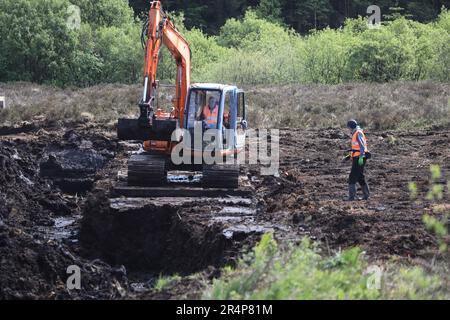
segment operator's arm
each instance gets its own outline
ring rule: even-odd
[[[358,134],[358,141],[360,149],[360,157],[364,158],[365,156],[366,145],[363,138],[363,135],[360,131]]]
[[[201,108],[200,121],[206,120],[205,114],[205,110],[206,106]]]

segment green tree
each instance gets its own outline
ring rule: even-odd
[[[119,27],[123,25],[128,24],[133,20],[133,10],[130,8],[127,0],[70,0],[70,2],[80,8],[82,21],[89,24],[95,28],[98,27]]]
[[[67,81],[70,76],[69,71],[69,63],[73,58],[73,48],[76,43],[76,34],[66,27],[68,0],[1,0],[0,8],[0,81],[9,81],[20,80],[42,82],[50,79],[54,82],[61,84]]]
[[[261,0],[256,10],[258,17],[265,19],[271,22],[276,22],[281,23],[283,22],[282,13],[282,6],[280,0]]]
[[[99,79],[100,82],[136,83],[142,77],[143,59],[143,54],[140,43],[139,28],[137,25],[129,24],[122,27],[102,27],[98,29],[97,34],[96,52],[103,62],[101,76]]]
[[[298,1],[295,6],[295,12],[298,20],[297,25],[298,30],[305,31],[322,28],[329,25],[329,15],[332,9],[329,0],[304,0],[302,1]]]

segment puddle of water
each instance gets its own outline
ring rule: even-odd
[[[223,231],[223,235],[228,239],[232,239],[236,233],[244,234],[248,234],[253,233],[262,234],[268,232],[272,232],[275,230],[272,228],[268,228],[263,226],[255,225],[251,226],[241,225],[237,225],[224,230]]]
[[[147,283],[143,283],[141,282],[139,283],[132,283],[130,284],[132,291],[136,292],[137,293],[144,293],[150,290],[150,289]]]
[[[174,174],[169,173],[167,179],[169,183],[185,184],[200,183],[201,181],[202,175],[200,174],[190,174],[172,173]]]
[[[59,217],[54,219],[55,223],[54,227],[58,229],[64,228],[72,225],[75,223],[76,219],[72,218]]]
[[[42,227],[38,229],[44,233],[47,238],[51,240],[63,240],[68,239],[77,234],[76,226],[75,225],[77,221],[82,217],[80,215],[75,217],[60,217],[54,218],[54,225],[49,227]],[[71,242],[78,242],[78,239],[72,239]]]
[[[22,181],[24,181],[27,185],[32,186],[34,186],[34,182],[31,181],[31,180],[24,176],[22,172],[20,172],[19,177]]]
[[[219,217],[215,217],[211,219],[215,222],[243,222],[241,221],[245,219],[243,217],[229,216],[221,216]]]
[[[235,207],[228,207],[229,206],[222,208],[222,210],[217,214],[233,214],[243,216],[250,216],[255,214],[255,210],[251,208]]]

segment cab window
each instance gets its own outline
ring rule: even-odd
[[[245,120],[246,116],[245,111],[245,96],[244,92],[239,92],[238,95],[237,112],[237,116],[236,120],[238,129],[240,127],[243,120]]]
[[[230,129],[230,122],[232,103],[232,93],[230,90],[225,96],[225,100],[223,118],[223,126],[228,129]]]
[[[205,109],[209,107],[210,102],[214,101],[213,114],[216,108],[218,113],[220,103],[221,95],[220,91],[213,90],[209,90],[193,89],[191,91],[188,103],[187,118],[187,129],[193,129],[197,122],[201,122],[206,120],[205,113]],[[212,119],[207,119],[211,122],[213,122]],[[217,122],[218,118],[214,120]]]

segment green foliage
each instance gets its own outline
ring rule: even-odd
[[[184,12],[186,16],[186,25],[189,29],[198,28],[210,34],[216,34],[228,19],[242,17],[249,7],[254,7],[260,17],[287,25],[302,34],[306,34],[313,28],[321,29],[326,27],[337,28],[341,26],[347,18],[356,18],[360,16],[366,16],[367,7],[374,4],[380,6],[383,15],[387,15],[390,20],[395,15],[409,17],[421,22],[430,22],[437,18],[443,5],[449,6],[448,0],[345,0],[226,0],[165,0],[163,3],[166,9],[171,11]],[[148,10],[148,0],[129,0],[130,5],[134,8],[136,13],[139,14]]]
[[[229,19],[221,29],[220,33],[217,39],[218,44],[224,47],[229,47],[250,50],[263,50],[267,52],[271,50],[276,49],[279,45],[289,41],[289,32],[282,26],[276,23],[272,23],[264,19],[259,18],[254,11],[249,10],[243,20]]]
[[[448,245],[448,231],[447,227],[450,214],[445,206],[437,205],[433,207],[433,214],[442,216],[441,220],[435,216],[427,214],[423,215],[423,221],[426,227],[436,235],[437,240],[439,244],[439,251],[444,254],[447,253]],[[442,174],[441,169],[439,165],[433,165],[430,167],[431,179],[430,188],[426,196],[426,200],[438,202],[444,199],[445,195],[445,185],[441,183]],[[450,196],[450,188],[446,190]],[[446,187],[450,187],[449,182],[448,182]]]
[[[437,21],[426,24],[412,21],[401,16],[377,29],[369,29],[365,18],[348,19],[343,27],[338,29],[325,28],[302,36],[285,26],[278,18],[281,0],[263,0],[255,10],[248,10],[242,19],[233,18],[226,21],[217,36],[208,36],[199,28],[186,29],[185,24],[189,24],[182,14],[173,14],[177,27],[190,44],[192,51],[192,81],[249,84],[282,84],[305,83],[334,84],[357,81],[372,82],[382,82],[402,80],[450,80],[450,12],[443,10]],[[16,81],[20,80],[54,84],[86,86],[106,82],[137,83],[142,77],[143,54],[140,44],[140,23],[135,20],[126,0],[72,0],[5,0],[0,3],[0,81]],[[174,83],[175,73],[175,64],[167,49],[163,48],[160,55],[159,80]],[[315,26],[322,23],[321,13],[331,8],[327,5],[323,8],[318,0],[308,0],[294,5],[293,10],[305,9],[315,13]],[[72,3],[81,8],[82,27],[71,31],[66,24],[68,6]]]
[[[128,6],[128,1],[120,0],[70,0],[70,2],[80,8],[82,21],[89,24],[95,28],[100,27],[120,27],[129,24],[133,19],[133,10]]]
[[[394,267],[386,273],[385,277],[387,278],[383,292],[383,300],[435,300],[437,299],[446,300],[450,297],[445,287],[445,279],[446,275],[430,273],[419,267],[402,267]]]
[[[85,86],[103,82],[123,82],[127,83],[136,82],[142,71],[142,53],[139,40],[140,28],[133,18],[132,11],[125,0],[103,0],[99,1],[85,0],[72,1],[64,0],[5,0],[0,3],[0,45],[2,49],[0,53],[0,81],[16,81],[21,80],[41,83],[45,82],[60,85],[76,85]],[[70,30],[67,25],[68,9],[72,3],[78,5],[80,9],[82,24],[80,29]]]
[[[177,275],[167,276],[160,276],[157,280],[154,286],[154,289],[157,291],[162,291],[166,289],[175,283],[181,280],[181,278],[180,276],[176,274]]]
[[[413,182],[409,182],[408,187],[408,189],[410,193],[410,197],[413,201],[414,200],[417,198],[418,194],[418,189],[417,184]]]
[[[131,24],[121,27],[102,27],[97,30],[96,34],[97,38],[96,51],[97,55],[104,61],[101,78],[103,82],[109,82],[134,83],[141,78],[143,65],[143,54],[140,47],[139,26]]]
[[[304,239],[299,246],[292,246],[286,249],[279,249],[276,242],[271,234],[266,234],[252,252],[243,257],[235,270],[228,268],[224,271],[221,279],[214,280],[212,286],[205,291],[203,298],[224,300],[231,299],[295,300],[318,299],[383,299],[387,298],[404,299],[445,298],[445,293],[439,292],[441,281],[438,277],[425,274],[420,268],[409,268],[392,265],[385,265],[386,273],[380,268],[370,268],[360,249],[356,248],[337,253],[333,256],[327,257],[322,256],[317,246],[311,243],[308,239]],[[377,282],[369,282],[378,277],[379,286],[369,285]]]
[[[447,214],[448,215],[444,215],[443,219],[441,220],[436,219],[436,218],[429,215],[424,215],[423,217],[423,221],[427,228],[435,234],[438,240],[439,244],[439,251],[442,253],[446,253],[448,248],[448,246],[445,239],[448,235],[448,231],[446,225],[448,222],[449,215]]]
[[[64,0],[39,1],[35,0],[1,0],[0,5],[0,81],[9,81],[22,80],[40,82],[48,79],[65,81],[69,76],[69,67],[67,63],[72,59],[72,49],[76,42],[76,35],[66,28],[67,11],[68,1]]]
[[[296,26],[299,30],[316,30],[325,26],[329,25],[329,15],[332,10],[329,0],[306,0],[302,1],[297,1],[295,4],[295,13],[298,18],[298,22]]]
[[[397,138],[393,135],[389,135],[387,136],[388,140],[388,144],[391,146],[393,146],[397,144]]]
[[[434,233],[437,239],[440,253],[447,254],[448,246],[448,237],[449,233],[448,228],[450,213],[446,204],[441,205],[441,201],[445,198],[445,187],[447,187],[447,193],[450,197],[450,180],[446,184],[441,182],[442,176],[441,166],[437,165],[431,165],[430,170],[430,183],[429,190],[424,198],[428,201],[431,201],[436,204],[431,208],[431,213],[423,215],[422,219],[427,229]],[[410,182],[409,187],[412,199],[418,199],[418,190],[417,186],[414,182]],[[420,202],[420,199],[416,200]]]
[[[282,5],[280,1],[281,0],[261,0],[257,8],[256,9],[256,13],[260,19],[261,18],[262,18],[267,20],[271,22],[282,23],[283,19],[282,16]]]
[[[350,43],[352,39],[348,37],[340,30],[333,30],[328,28],[320,32],[316,32],[309,36],[305,39],[304,54],[302,61],[304,68],[302,73],[304,82],[312,83],[331,84],[337,84],[342,82],[346,71],[347,61],[347,57],[349,53]]]
[[[335,30],[327,28],[303,37],[277,23],[272,23],[259,17],[255,12],[249,10],[242,20],[231,19],[223,26],[217,39],[218,44],[228,50],[217,63],[213,64],[204,78],[210,81],[227,81],[248,84],[269,84],[306,83],[336,84],[344,82],[360,81],[371,82],[385,82],[401,80],[417,80],[432,79],[445,81],[449,78],[448,63],[450,48],[449,41],[450,32],[446,30],[449,13],[444,10],[437,23],[423,24],[411,21],[401,17],[376,29],[369,29],[365,19],[347,20],[344,28]]]

